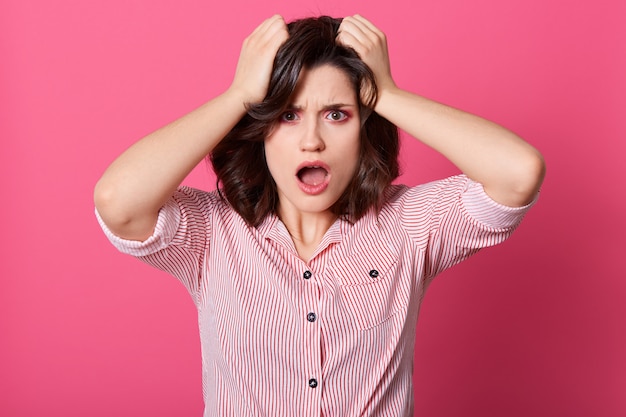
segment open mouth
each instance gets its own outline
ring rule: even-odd
[[[317,186],[321,184],[325,181],[328,174],[328,171],[324,168],[320,166],[308,166],[300,169],[297,173],[299,180],[303,183],[310,186]]]
[[[307,161],[300,165],[296,173],[298,180],[298,184],[301,190],[307,194],[314,195],[320,194],[326,189],[329,184],[331,175],[329,166],[320,161]]]

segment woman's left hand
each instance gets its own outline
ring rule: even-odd
[[[354,49],[360,57],[369,67],[373,71],[379,92],[380,93],[387,89],[396,87],[391,75],[390,64],[388,53],[387,43],[385,34],[365,18],[357,14],[353,16],[345,17],[339,27],[337,38],[337,42],[342,45]]]

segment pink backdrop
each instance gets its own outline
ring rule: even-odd
[[[484,252],[439,277],[427,295],[418,327],[415,372],[416,416],[520,416],[614,417],[626,415],[626,283],[624,168],[626,152],[626,13],[624,1],[521,0],[341,1],[315,0],[297,4],[278,1],[122,0],[91,2],[80,0],[3,0],[0,21],[1,253],[0,280],[0,415],[13,417],[200,416],[202,408],[199,344],[194,306],[178,281],[114,251],[100,231],[93,216],[92,187],[110,161],[137,138],[176,118],[224,89],[230,82],[242,40],[262,19],[278,11],[288,19],[314,14],[346,15],[358,12],[369,18],[388,34],[394,75],[399,85],[499,122],[519,133],[544,153],[549,171],[540,201],[513,238],[502,246]],[[411,139],[403,138],[403,182],[414,184],[457,172],[448,162]],[[192,186],[213,188],[214,178],[201,166],[186,181]]]

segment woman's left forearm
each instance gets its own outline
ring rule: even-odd
[[[537,150],[514,133],[490,121],[392,86],[381,89],[375,111],[415,138],[442,154],[470,178],[482,184],[487,194],[496,201],[507,206],[521,206],[530,202],[536,194],[543,180],[545,169],[543,158]]]

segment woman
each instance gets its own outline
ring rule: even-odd
[[[415,325],[426,287],[437,274],[485,247],[502,242],[512,233],[535,198],[545,173],[542,155],[516,135],[497,125],[398,88],[391,77],[385,35],[359,15],[338,20],[326,17],[306,19],[288,24],[278,15],[263,22],[244,42],[233,83],[225,92],[189,114],[134,144],[109,167],[95,188],[96,213],[107,236],[120,249],[176,276],[187,287],[198,309],[202,348],[205,415],[394,415],[413,415],[412,371]],[[390,184],[398,176],[398,139],[396,126],[443,154],[464,174],[412,188]],[[222,188],[213,193],[178,186],[188,173],[204,158],[209,155]]]

